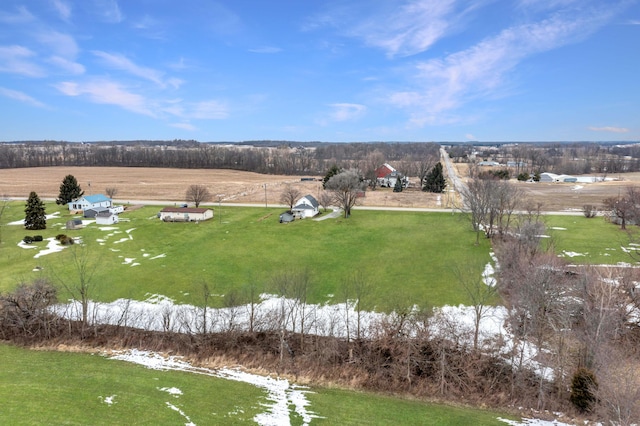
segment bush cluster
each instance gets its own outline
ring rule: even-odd
[[[33,242],[39,242],[43,241],[43,237],[40,235],[36,235],[34,236],[26,236],[23,238],[23,242],[27,244],[29,244]]]
[[[70,245],[74,244],[74,241],[72,237],[70,237],[65,234],[59,234],[54,238],[57,240],[63,245]]]

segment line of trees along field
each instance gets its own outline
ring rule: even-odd
[[[363,165],[375,163],[373,170],[387,160],[396,162],[395,166],[406,175],[415,176],[419,174],[419,163],[423,158],[438,156],[439,145],[434,143],[343,143],[309,144],[289,142],[273,146],[227,145],[200,143],[193,141],[173,141],[159,142],[140,141],[136,142],[99,142],[89,143],[41,142],[1,143],[0,148],[0,168],[46,167],[55,166],[103,166],[193,168],[219,168],[240,170],[268,174],[302,175],[307,174],[322,174],[334,164],[347,168],[357,167],[364,171]]]
[[[531,173],[552,172],[558,174],[596,174],[604,176],[620,173],[640,171],[640,144],[636,143],[619,144],[587,142],[577,142],[573,143],[505,143],[492,145],[482,144],[455,144],[448,147],[448,153],[455,162],[495,161],[505,164],[509,161],[513,163],[514,177],[521,173]]]

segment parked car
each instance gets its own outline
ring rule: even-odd
[[[280,223],[288,223],[294,221],[295,217],[294,216],[291,212],[288,211],[281,214],[280,213],[279,219]]]

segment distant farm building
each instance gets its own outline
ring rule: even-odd
[[[387,163],[384,163],[384,164],[376,169],[376,178],[381,179],[379,178],[384,178],[390,174],[397,171],[396,169]]]
[[[292,214],[296,217],[302,218],[306,218],[316,216],[319,212],[319,204],[317,200],[311,195],[306,195],[297,201],[295,206],[292,209]]]
[[[493,167],[500,166],[500,163],[495,161],[481,161],[477,163],[479,167],[480,166],[489,167]]]
[[[540,173],[540,182],[551,183],[574,183],[579,180],[575,177],[567,175],[558,175],[550,172]]]
[[[105,208],[110,208],[112,205],[112,199],[102,194],[97,194],[95,195],[88,195],[72,201],[68,203],[68,207],[70,212],[83,212],[88,209]]]
[[[408,177],[404,176],[393,167],[387,163],[385,163],[376,170],[376,176],[377,182],[380,187],[387,187],[391,188],[395,187],[397,180],[400,179],[402,180],[402,184],[404,188],[408,187],[409,183]]]
[[[207,220],[213,218],[213,210],[206,208],[172,207],[166,207],[160,211],[160,219],[166,222],[194,222]]]

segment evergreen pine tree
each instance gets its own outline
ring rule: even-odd
[[[56,200],[56,204],[62,205],[67,204],[72,201],[76,199],[81,197],[85,193],[81,189],[76,179],[73,175],[67,175],[63,180],[60,189],[59,196]]]
[[[332,176],[339,174],[342,171],[338,166],[334,164],[327,172],[324,178],[323,179],[323,189],[326,189],[326,184]]]
[[[393,192],[402,192],[404,188],[403,187],[403,178],[399,175],[398,174],[394,187]]]
[[[444,178],[442,165],[439,161],[427,175],[425,179],[425,184],[422,191],[429,192],[438,193],[442,193],[446,186],[445,178]]]
[[[26,230],[37,230],[46,229],[46,216],[44,203],[40,199],[36,193],[32,191],[30,194],[25,206],[25,216],[24,225]]]

